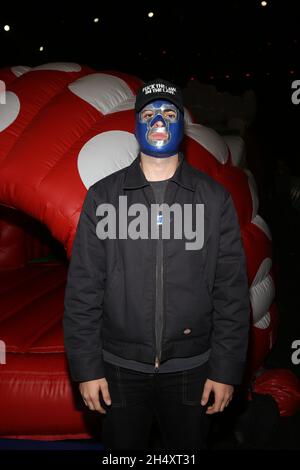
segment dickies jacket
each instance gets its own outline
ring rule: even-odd
[[[126,196],[127,207],[137,203],[144,204],[150,212],[151,204],[155,204],[154,193],[140,166],[140,155],[128,166],[96,182],[88,189],[82,208],[72,249],[65,294],[63,326],[64,330],[64,343],[72,379],[81,382],[105,377],[102,353],[103,349],[125,358],[151,363],[159,370],[160,363],[170,358],[194,356],[211,349],[209,360],[208,378],[222,383],[237,384],[241,382],[246,361],[249,329],[250,307],[246,262],[237,215],[230,193],[219,183],[206,174],[192,167],[180,152],[180,163],[166,188],[165,201],[169,206],[177,202],[184,212],[185,203],[191,206],[194,216],[196,204],[202,204],[204,209],[204,243],[200,249],[186,249],[186,242],[190,242],[183,229],[181,239],[171,235],[175,217],[170,210],[170,237],[163,239],[163,253],[158,267],[156,253],[157,239],[150,236],[142,238],[120,237],[119,227],[124,223],[124,214],[119,218],[120,211],[119,196]],[[96,214],[97,206],[107,203],[116,208],[116,237],[102,238],[97,231],[97,225],[102,218]],[[157,282],[161,282],[161,297],[157,303]]]

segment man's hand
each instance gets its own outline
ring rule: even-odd
[[[231,401],[234,389],[232,385],[225,384],[217,382],[207,379],[205,383],[201,401],[201,405],[205,406],[209,399],[210,393],[213,392],[214,394],[214,403],[207,408],[206,414],[213,414],[217,412],[222,412],[228,405]]]
[[[100,378],[102,379],[98,379],[85,382],[81,382],[79,385],[79,389],[82,396],[83,400],[90,410],[95,410],[103,414],[106,414],[106,412],[100,404],[100,400],[99,398],[101,393],[104,401],[107,405],[111,405],[111,400],[108,387],[108,384],[105,378]]]

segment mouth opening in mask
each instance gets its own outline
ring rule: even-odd
[[[159,145],[164,145],[168,142],[170,137],[169,133],[165,127],[161,128],[158,128],[152,129],[148,132],[147,139],[149,142],[153,142],[158,144]]]

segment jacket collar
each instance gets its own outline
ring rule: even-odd
[[[128,165],[123,186],[124,189],[133,189],[142,187],[150,185],[150,182],[146,178],[142,169],[140,165],[141,157],[139,153],[137,157],[129,166]],[[185,188],[190,190],[195,191],[195,186],[190,168],[189,164],[185,160],[184,155],[179,151],[179,164],[174,174],[170,179],[170,181],[174,181],[179,185]]]

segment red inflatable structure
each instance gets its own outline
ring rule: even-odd
[[[54,241],[69,258],[82,204],[88,187],[96,181],[117,170],[129,165],[137,155],[138,148],[134,133],[134,102],[136,90],[142,83],[141,79],[113,71],[98,72],[73,63],[49,63],[34,68],[16,67],[0,70],[0,77],[7,89],[1,96],[0,135],[0,225],[1,229],[0,252],[1,283],[0,338],[5,354],[0,364],[0,436],[39,439],[54,439],[91,437],[91,432],[83,410],[77,406],[75,389],[70,380],[64,352],[62,322],[64,293],[68,263],[51,256]],[[250,343],[248,374],[249,378],[262,364],[274,342],[277,325],[271,235],[267,225],[258,213],[258,197],[254,179],[250,171],[242,165],[243,141],[238,137],[225,140],[213,130],[194,122],[190,113],[186,109],[183,149],[190,164],[209,174],[231,192],[238,214],[247,261],[253,324]]]

